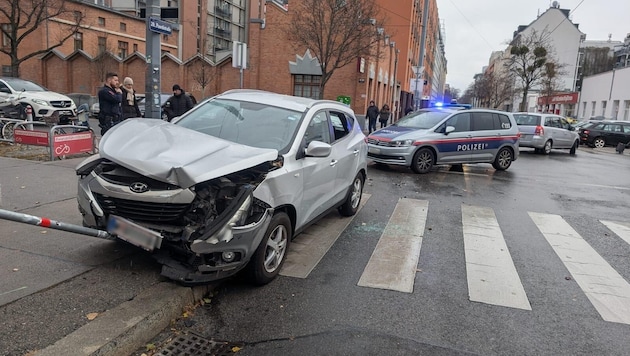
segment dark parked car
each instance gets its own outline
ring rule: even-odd
[[[589,127],[580,129],[580,138],[582,143],[598,148],[601,148],[605,146],[615,146],[619,143],[628,144],[630,141],[630,122],[626,121],[603,121]]]

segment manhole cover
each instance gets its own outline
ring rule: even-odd
[[[234,347],[239,347],[239,345],[222,341],[213,341],[191,333],[179,336],[165,346],[157,355],[164,356],[233,356],[235,353]]]

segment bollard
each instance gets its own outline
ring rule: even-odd
[[[26,121],[31,122],[33,122],[33,110],[31,105],[27,105],[25,109],[26,113]],[[33,124],[26,124],[27,130],[33,130]]]

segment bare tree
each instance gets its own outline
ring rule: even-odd
[[[0,5],[0,18],[5,18],[6,26],[0,27],[0,32],[8,41],[8,47],[0,46],[0,52],[10,57],[11,76],[19,77],[21,63],[36,56],[47,52],[62,45],[65,41],[73,36],[79,29],[84,17],[82,12],[69,9],[67,5],[70,0],[32,0],[28,1],[18,0],[1,0]],[[52,42],[45,48],[26,53],[22,52],[26,46],[20,45],[24,42],[32,41],[37,34],[35,31],[46,22],[55,18],[62,18],[71,24],[65,25],[57,38],[51,38]],[[18,48],[23,50],[18,54]]]
[[[558,63],[555,59],[548,60],[544,66],[543,76],[541,77],[542,92],[545,99],[545,105],[548,106],[549,104],[550,97],[562,89],[561,84],[559,78],[567,73],[565,69],[565,65]]]
[[[526,35],[520,34],[511,42],[510,55],[507,66],[510,72],[520,81],[522,93],[522,100],[520,104],[520,111],[526,111],[527,97],[529,90],[539,85],[544,75],[545,69],[545,63],[547,62],[550,49],[547,31],[540,32],[534,30]]]
[[[290,6],[292,17],[286,32],[297,50],[309,49],[319,61],[322,74],[320,85],[320,96],[323,97],[325,85],[336,70],[356,61],[358,57],[373,55],[371,49],[381,39],[376,29],[382,26],[385,20],[380,15],[379,9],[374,0],[302,0]]]
[[[210,85],[217,75],[217,68],[206,60],[204,57],[201,57],[193,63],[190,68],[191,76],[197,87],[201,89],[202,94],[202,98],[206,98],[206,88],[210,86]]]

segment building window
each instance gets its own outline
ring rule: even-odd
[[[126,23],[122,22],[120,24],[120,30],[124,32],[126,32],[127,26],[126,28]]]
[[[592,101],[591,117],[594,117],[595,116],[596,106],[596,101]]]
[[[134,52],[138,52],[138,44],[133,44],[133,50]]]
[[[618,119],[618,115],[620,102],[619,100],[614,100],[613,103],[613,108],[612,115],[614,119]]]
[[[9,35],[6,34],[11,32],[11,25],[7,23],[5,23],[1,25],[2,33],[2,46],[5,47],[10,47],[11,42],[10,39]]]
[[[582,118],[586,118],[586,112],[587,102],[583,102],[582,109]]]
[[[80,32],[78,32],[74,34],[74,49],[75,51],[79,50],[83,50],[83,42],[82,33]]]
[[[303,97],[315,99],[320,99],[320,90],[321,76],[307,75],[293,75],[294,79],[293,94],[295,96]]]
[[[601,115],[604,116],[605,116],[606,109],[607,105],[607,101],[603,101],[601,102],[602,106]]]
[[[105,18],[101,17],[98,17],[98,25],[101,26],[105,26]]]
[[[107,38],[105,37],[98,37],[98,54],[101,54],[106,52],[107,48]]]
[[[118,41],[118,56],[123,59],[125,59],[128,55],[128,42],[120,41]]]
[[[2,76],[8,77],[11,76],[11,66],[7,65],[3,65],[2,68]]]
[[[623,120],[628,121],[626,120],[630,120],[630,100],[625,100],[624,103],[624,113]]]

